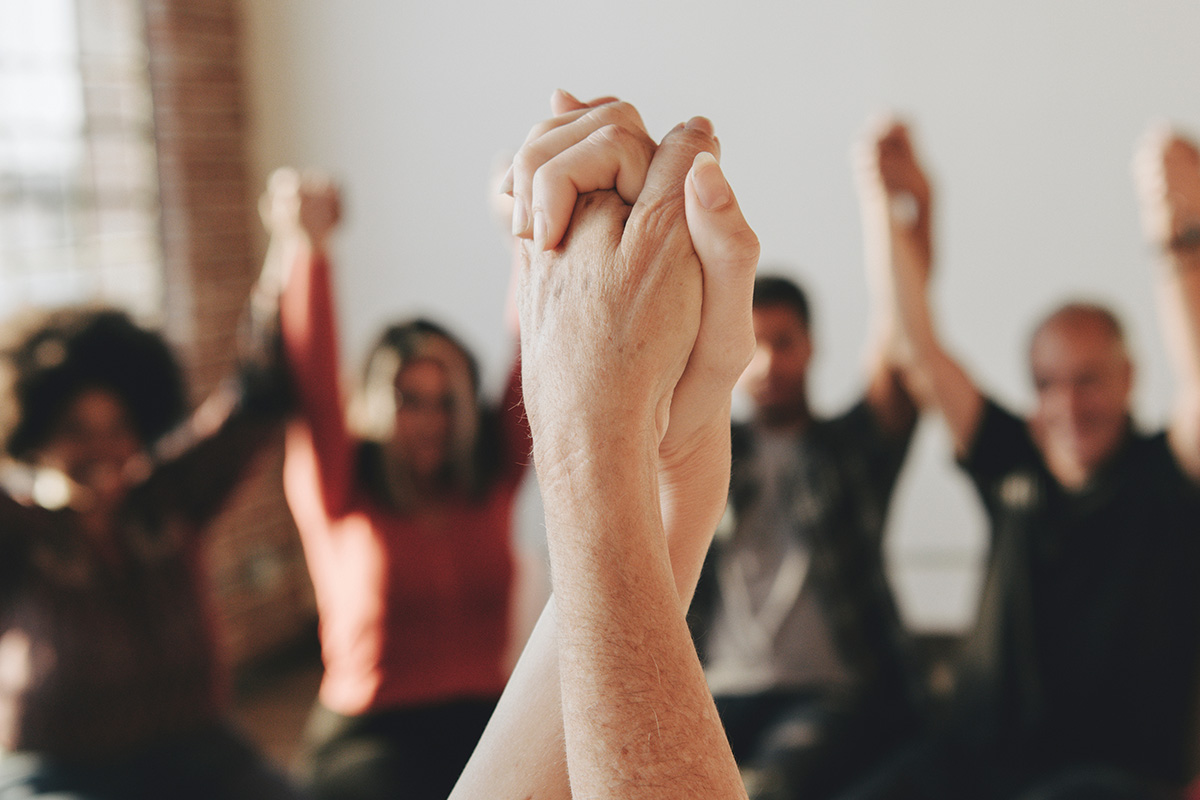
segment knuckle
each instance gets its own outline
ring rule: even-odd
[[[648,199],[652,201],[646,204],[643,211],[630,223],[637,239],[657,243],[666,242],[674,233],[690,239],[687,231],[682,198],[668,195]],[[647,198],[645,191],[638,204]]]
[[[608,144],[619,146],[623,146],[633,138],[630,133],[619,125],[614,123],[610,123],[598,128],[588,135],[588,139],[594,143],[603,145]]]
[[[514,157],[512,164],[514,193],[518,193],[533,180],[534,175],[543,162],[539,153],[529,144],[521,148]]]
[[[637,130],[643,130],[642,122],[635,108],[626,101],[617,101],[612,103],[605,104],[594,109],[588,114],[591,123],[603,125],[614,124],[626,128]]]
[[[532,147],[529,144],[520,148],[514,157],[512,162],[514,174],[520,173],[524,173],[528,174],[532,169],[534,165],[534,155]]]

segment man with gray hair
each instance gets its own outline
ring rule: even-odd
[[[1200,654],[1200,156],[1192,143],[1169,131],[1152,134],[1139,151],[1136,174],[1147,235],[1160,252],[1160,299],[1179,390],[1168,430],[1148,435],[1136,430],[1130,417],[1134,370],[1120,325],[1112,311],[1093,304],[1072,301],[1047,314],[1030,339],[1029,363],[1038,403],[1024,420],[987,398],[940,344],[926,297],[929,251],[899,208],[915,204],[927,216],[932,193],[903,125],[892,124],[873,141],[863,187],[864,205],[873,211],[889,257],[901,320],[916,364],[927,377],[933,402],[946,420],[958,459],[975,484],[991,523],[991,551],[977,629],[970,638],[961,671],[955,719],[936,756],[941,761],[910,781],[912,796],[1023,797],[1036,786],[1037,797],[1156,798],[1161,788],[1176,790],[1188,783]],[[942,786],[928,786],[930,775],[940,776]],[[893,787],[889,798],[910,796]]]

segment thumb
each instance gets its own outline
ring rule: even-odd
[[[755,275],[760,249],[757,237],[746,221],[715,157],[707,151],[696,153],[685,183],[685,214],[694,249],[702,265],[703,285],[701,321],[690,365],[702,365],[709,377],[728,381],[730,389],[753,355],[754,343],[752,304]]]

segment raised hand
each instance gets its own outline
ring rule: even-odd
[[[340,221],[341,203],[339,189],[328,176],[317,172],[301,173],[291,168],[279,168],[269,177],[267,189],[259,200],[259,214],[271,239],[261,272],[252,294],[252,303],[258,312],[272,313],[299,254],[324,252],[329,237]]]
[[[1143,229],[1150,242],[1169,250],[1190,250],[1200,253],[1200,151],[1193,142],[1166,126],[1156,126],[1144,136],[1136,152],[1134,163],[1134,177],[1141,208]]]
[[[927,274],[932,262],[932,194],[929,181],[917,157],[908,128],[902,122],[889,118],[877,124],[866,136],[856,155],[856,163],[863,213],[869,247],[883,247],[872,256],[878,258],[896,257],[896,249],[903,249],[909,257],[916,260]]]
[[[1159,125],[1144,136],[1137,149],[1134,162],[1134,174],[1145,235],[1160,251],[1163,269],[1158,272],[1160,314],[1176,384],[1169,439],[1179,463],[1195,482],[1200,483],[1200,152],[1194,142],[1168,127]]]
[[[316,248],[321,248],[341,219],[341,201],[339,189],[329,176],[316,172],[301,173],[291,168],[280,168],[270,175],[267,189],[259,203],[260,214],[267,230],[274,236],[303,235]]]

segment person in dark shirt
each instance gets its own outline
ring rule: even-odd
[[[889,502],[916,424],[916,409],[890,353],[887,326],[881,326],[864,396],[847,411],[829,419],[814,417],[806,395],[812,350],[808,298],[794,282],[780,276],[760,276],[755,283],[753,319],[757,343],[754,357],[739,383],[754,405],[753,419],[733,426],[730,506],[705,564],[689,616],[713,694],[752,798],[828,797],[917,726],[921,694],[909,646],[884,569],[883,532]]]
[[[950,731],[935,749],[939,766],[924,765],[925,779],[906,778],[916,796],[1139,798],[1169,796],[1187,783],[1200,659],[1200,242],[1200,161],[1195,146],[1172,132],[1156,134],[1140,150],[1137,175],[1148,235],[1162,254],[1160,297],[1178,384],[1175,412],[1165,431],[1144,435],[1132,423],[1130,407],[1134,370],[1120,323],[1109,309],[1082,301],[1064,304],[1045,317],[1030,339],[1029,360],[1038,405],[1023,419],[992,402],[940,345],[925,296],[931,251],[903,210],[915,206],[927,216],[932,194],[904,126],[892,123],[875,138],[864,192],[888,248],[898,306],[911,351],[950,430],[957,457],[976,485],[992,526],[991,550],[977,627],[967,642]],[[894,786],[888,797],[908,796]]]

